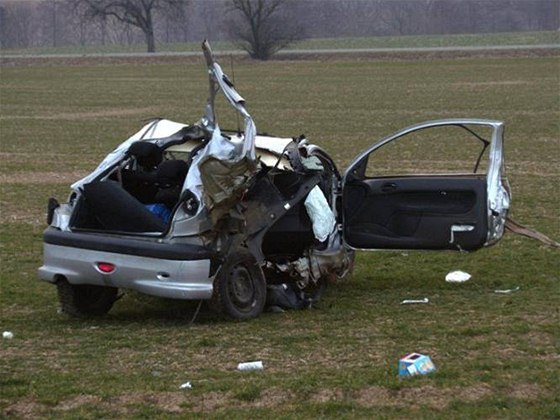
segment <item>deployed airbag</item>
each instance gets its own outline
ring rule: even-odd
[[[308,195],[304,203],[309,216],[312,222],[313,233],[316,239],[321,242],[325,241],[334,229],[336,224],[335,217],[322,191],[319,186],[315,186]]]

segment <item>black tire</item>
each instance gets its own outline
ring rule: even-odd
[[[67,280],[61,279],[56,283],[60,305],[63,312],[75,317],[83,317],[100,316],[106,314],[112,307],[117,298],[118,288],[110,287],[87,285],[71,285]]]
[[[266,301],[266,281],[262,270],[251,253],[246,250],[240,250],[229,255],[219,271],[214,281],[214,291],[211,304],[212,308],[227,318],[241,320],[249,319],[257,317],[264,309]]]

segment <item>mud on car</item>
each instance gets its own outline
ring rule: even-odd
[[[39,269],[39,278],[56,285],[62,310],[73,316],[101,315],[111,310],[121,288],[166,298],[208,300],[212,307],[228,318],[245,319],[259,315],[267,305],[283,308],[303,308],[316,301],[327,282],[344,276],[351,270],[355,249],[417,249],[473,251],[496,242],[502,237],[511,194],[503,173],[502,122],[473,119],[452,119],[432,121],[411,126],[383,139],[358,155],[342,176],[331,156],[303,136],[287,138],[259,134],[244,101],[214,58],[207,41],[202,45],[209,75],[209,96],[203,118],[190,125],[163,119],[153,119],[109,154],[91,174],[73,184],[67,202],[61,203],[51,197],[48,206],[48,227],[44,233],[44,263]],[[464,131],[477,146],[471,170],[457,173],[393,174],[370,174],[371,158],[388,145],[400,143],[412,134],[449,126]],[[220,94],[242,118],[243,128],[235,132],[220,129],[213,106]]]

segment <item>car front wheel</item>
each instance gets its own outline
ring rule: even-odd
[[[263,311],[266,301],[266,282],[262,270],[251,253],[246,250],[240,250],[229,255],[218,273],[214,282],[214,293],[212,299],[212,304],[213,308],[223,315],[229,318],[242,320],[256,317]]]
[[[63,312],[75,317],[101,316],[105,314],[110,310],[117,298],[118,289],[113,287],[109,287],[89,285],[75,285],[68,283],[66,279],[61,279],[56,283],[60,305]]]

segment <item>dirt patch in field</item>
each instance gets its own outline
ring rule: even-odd
[[[369,60],[392,61],[427,60],[443,60],[467,58],[506,58],[529,57],[552,57],[560,55],[560,49],[537,49],[528,47],[512,50],[464,50],[442,51],[408,51],[332,52],[302,53],[295,52],[279,54],[275,56],[273,61],[358,61]],[[134,56],[90,56],[50,57],[32,56],[26,57],[0,57],[0,66],[9,67],[56,66],[83,66],[132,65],[171,64],[200,64],[203,60],[201,54],[196,56],[185,56],[157,55],[148,57],[144,55]],[[237,62],[250,62],[255,61],[244,55],[235,55],[233,59]],[[219,61],[221,54],[217,54]]]
[[[85,405],[96,404],[108,414],[123,416],[132,416],[138,413],[138,405],[151,406],[169,413],[183,413],[190,412],[207,413],[219,411],[233,406],[242,409],[281,407],[285,409],[298,404],[298,398],[290,391],[278,388],[270,388],[262,392],[259,398],[249,402],[236,399],[232,393],[212,391],[194,395],[191,391],[181,392],[137,392],[122,394],[106,400],[94,395],[79,395],[62,401],[53,407],[42,404],[31,398],[25,398],[9,406],[3,411],[2,415],[26,418],[40,418],[50,410],[59,411],[72,411]],[[383,407],[427,407],[437,410],[445,410],[454,401],[475,403],[494,394],[492,387],[484,382],[474,385],[463,387],[440,388],[430,385],[393,390],[378,386],[370,386],[354,392],[340,389],[319,389],[310,397],[310,401],[320,404],[336,401],[355,402],[366,408]],[[550,396],[550,392],[546,391],[538,384],[522,383],[510,387],[505,393],[515,399],[535,401],[545,395]]]
[[[87,404],[97,404],[101,402],[101,398],[99,396],[89,395],[79,395],[77,396],[63,401],[56,406],[56,410],[67,411],[72,410],[80,407]]]
[[[201,411],[206,412],[215,411],[226,406],[230,403],[231,395],[230,393],[223,394],[216,392],[208,392],[203,395],[198,402],[195,407],[195,411]]]
[[[367,407],[380,406],[393,406],[398,405],[398,401],[395,392],[379,386],[373,386],[362,389],[358,392],[356,396],[357,401],[362,405]]]
[[[542,390],[541,386],[535,383],[521,383],[514,386],[509,390],[508,394],[517,399],[528,400],[532,401],[541,398],[545,394],[549,394]]]
[[[295,396],[292,392],[288,391],[278,388],[273,388],[264,390],[261,394],[259,399],[254,403],[255,406],[260,408],[264,407],[265,408],[275,407],[280,405],[284,406],[290,402],[295,400]]]
[[[480,384],[468,387],[438,388],[429,385],[416,388],[407,388],[396,391],[389,390],[385,388],[376,386],[365,388],[359,391],[356,396],[356,400],[361,404],[367,407],[384,406],[398,406],[405,407],[427,406],[434,409],[441,410],[445,409],[453,400],[458,399],[463,401],[476,402],[492,394],[492,390],[488,384]]]
[[[38,402],[34,399],[29,397],[18,401],[5,409],[2,414],[7,417],[10,417],[26,419],[34,419],[43,418],[42,414],[46,408],[45,405]]]
[[[528,342],[534,347],[540,346],[544,346],[553,348],[557,343],[557,337],[555,338],[552,334],[544,332],[532,331],[523,335],[524,340]]]
[[[494,80],[490,82],[459,82],[451,83],[451,86],[460,88],[463,87],[471,89],[479,89],[492,88],[504,86],[512,86],[529,85],[534,84],[534,82],[530,82],[526,80]]]
[[[124,394],[111,399],[103,404],[109,409],[113,409],[118,406],[120,414],[129,414],[127,406],[133,405],[144,404],[153,405],[164,411],[172,413],[177,413],[182,411],[181,404],[187,401],[187,397],[183,394],[172,392],[161,392],[157,393],[138,393]]]
[[[504,80],[500,81],[478,82],[462,82],[452,83],[452,85],[459,86],[476,87],[497,86],[501,86],[522,85],[532,84],[534,83],[529,81],[523,80],[512,80],[510,81]]]
[[[121,109],[113,109],[98,111],[81,112],[71,113],[68,112],[49,115],[22,115],[16,116],[12,115],[8,116],[0,116],[0,120],[4,119],[8,120],[19,119],[52,120],[65,120],[72,121],[90,119],[109,118],[130,116],[139,115],[153,115],[157,113],[157,109],[148,107],[149,108]]]
[[[85,171],[57,172],[33,172],[29,171],[27,172],[16,172],[9,174],[0,174],[0,184],[70,184],[86,176],[89,173]]]
[[[311,396],[311,401],[318,403],[325,403],[331,401],[344,400],[344,392],[339,389],[321,389]]]

